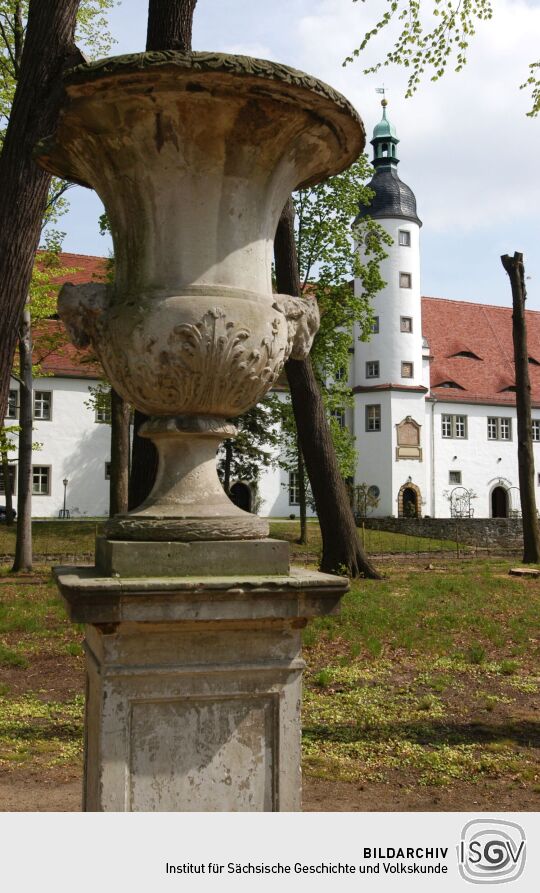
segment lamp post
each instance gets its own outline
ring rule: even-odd
[[[67,486],[69,482],[67,478],[63,479],[64,492],[63,509],[59,513],[59,517],[63,519],[69,518],[69,512],[66,508]]]

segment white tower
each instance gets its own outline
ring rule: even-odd
[[[419,236],[421,224],[416,211],[416,199],[411,189],[400,180],[397,171],[398,160],[396,150],[399,142],[395,129],[386,116],[387,101],[382,99],[383,118],[375,128],[372,139],[374,176],[369,186],[376,193],[369,207],[361,207],[357,220],[368,215],[384,227],[394,240],[381,267],[381,274],[387,285],[375,298],[373,308],[375,319],[371,340],[366,344],[355,339],[353,386],[355,397],[355,432],[359,458],[356,483],[366,483],[379,491],[379,505],[372,514],[382,516],[422,514],[427,494],[425,423],[425,395],[427,390],[423,374]],[[357,280],[354,287],[361,290],[361,282]]]

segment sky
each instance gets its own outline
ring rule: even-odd
[[[193,49],[246,54],[283,62],[317,76],[342,92],[360,110],[369,138],[381,115],[380,98],[375,89],[384,83],[389,101],[388,114],[399,135],[399,174],[416,194],[419,216],[423,222],[421,248],[423,295],[504,305],[511,304],[509,280],[500,263],[500,254],[523,251],[526,269],[529,308],[540,310],[540,257],[538,247],[540,216],[540,117],[529,119],[530,95],[518,87],[528,76],[528,63],[537,61],[540,30],[540,0],[494,0],[495,14],[491,21],[479,24],[470,49],[468,66],[459,74],[450,71],[438,83],[424,82],[414,98],[404,99],[407,80],[405,68],[386,68],[374,75],[363,75],[364,68],[385,56],[392,43],[391,31],[378,37],[362,60],[343,67],[343,59],[355,48],[387,7],[386,0],[198,0],[194,21]],[[102,206],[94,192],[77,187],[69,190],[70,211],[58,224],[66,232],[64,251],[105,256],[111,249],[110,239],[99,234],[98,221]],[[147,0],[123,0],[109,15],[111,31],[117,42],[110,54],[143,51],[146,33]]]

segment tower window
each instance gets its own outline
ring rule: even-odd
[[[449,484],[455,484],[460,485],[462,482],[462,471],[454,471],[450,470],[449,473]]]
[[[378,405],[366,405],[366,431],[371,432],[375,431],[378,432],[381,430],[381,407],[379,403]]]
[[[398,237],[398,242],[400,246],[407,247],[411,247],[411,235],[410,231],[403,230],[399,230]]]
[[[379,333],[379,317],[375,316],[372,321],[371,326],[371,334],[375,334]]]
[[[401,363],[401,378],[413,378],[413,362],[405,361]]]
[[[367,361],[366,364],[366,378],[379,378],[379,361]]]
[[[412,288],[412,278],[411,273],[401,272],[399,274],[399,286],[402,288]]]
[[[402,316],[400,319],[400,331],[403,333],[412,333],[413,329],[413,321],[411,317],[406,317]]]

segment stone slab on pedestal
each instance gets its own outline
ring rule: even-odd
[[[100,576],[94,568],[56,568],[55,577],[73,620],[85,623],[88,684],[86,734],[85,810],[95,811],[291,811],[300,810],[301,682],[301,632],[309,617],[337,612],[348,579],[293,569],[290,574],[191,578],[122,579]]]
[[[212,575],[245,574],[289,574],[289,544],[285,541],[266,539],[255,541],[243,540],[221,541],[165,542],[155,541],[137,542],[107,539],[99,536],[96,540],[96,568],[105,575],[127,577]]]

